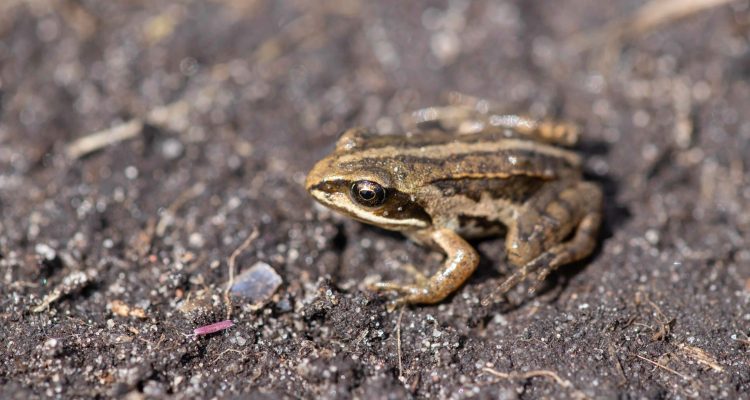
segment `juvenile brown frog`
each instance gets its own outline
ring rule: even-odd
[[[533,272],[541,280],[558,267],[584,258],[594,250],[601,219],[602,192],[595,184],[582,180],[581,161],[578,155],[562,147],[576,144],[578,132],[568,124],[553,122],[540,122],[513,115],[490,115],[461,107],[425,108],[415,113],[414,131],[403,135],[375,135],[360,127],[346,131],[338,141],[334,152],[317,163],[307,177],[306,188],[315,199],[326,206],[360,221],[403,233],[414,241],[441,251],[446,255],[445,263],[434,275],[427,277],[413,269],[415,283],[381,282],[372,285],[373,290],[397,292],[399,296],[393,304],[437,303],[458,289],[470,276],[478,266],[478,253],[465,239],[506,233],[507,261],[519,268],[500,285],[497,292],[504,293]]]

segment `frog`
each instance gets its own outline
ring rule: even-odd
[[[566,121],[533,118],[516,114],[498,114],[455,105],[428,107],[415,111],[407,121],[404,134],[380,134],[364,127],[348,128],[337,140],[333,151],[315,164],[307,176],[305,186],[312,197],[324,206],[360,222],[402,233],[414,242],[443,253],[446,257],[434,274],[428,276],[412,265],[405,265],[414,282],[378,281],[367,286],[373,291],[392,293],[389,309],[405,305],[439,303],[455,292],[472,276],[479,263],[479,254],[470,241],[505,234],[505,258],[513,270],[481,304],[486,305],[533,275],[541,283],[557,268],[587,258],[595,250],[602,218],[603,194],[599,185],[583,178],[582,158],[572,149],[580,138],[578,126]]]

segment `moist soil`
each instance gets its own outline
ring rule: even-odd
[[[271,1],[185,1],[3,0],[0,11],[0,398],[470,398],[750,398],[750,1],[736,1],[702,10],[683,19],[667,18],[647,30],[635,14],[644,1]],[[528,281],[486,307],[480,304],[510,271],[501,237],[475,243],[483,259],[478,271],[459,291],[438,305],[386,310],[386,298],[367,291],[366,281],[410,278],[402,266],[412,263],[428,273],[438,268],[442,257],[389,232],[354,222],[315,205],[302,186],[309,167],[330,151],[340,131],[361,124],[384,134],[399,134],[401,117],[413,109],[455,101],[459,94],[487,99],[500,110],[575,121],[582,127],[581,153],[588,178],[605,189],[605,223],[596,252],[585,261],[562,268],[540,285]],[[254,303],[239,296],[224,297],[232,265],[239,274],[262,262],[273,268],[283,281],[277,292]],[[235,326],[209,335],[193,336],[193,329],[229,318]],[[97,132],[104,142],[84,150]]]

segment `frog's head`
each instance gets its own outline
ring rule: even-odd
[[[424,209],[416,200],[416,196],[404,190],[404,185],[398,185],[399,178],[391,173],[392,167],[387,158],[369,156],[367,151],[367,140],[370,134],[361,129],[352,129],[344,133],[338,141],[334,152],[317,163],[310,172],[307,177],[305,186],[309,193],[321,204],[360,221],[372,224],[386,229],[403,231],[424,228],[431,224],[431,218]]]

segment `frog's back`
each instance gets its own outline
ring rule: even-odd
[[[409,175],[408,179],[404,176],[399,180],[416,185],[443,184],[449,181],[464,180],[497,180],[499,185],[506,184],[523,185],[524,179],[549,180],[580,176],[581,162],[579,156],[572,151],[531,139],[527,136],[512,129],[502,129],[472,133],[460,134],[435,129],[400,135],[368,135],[360,137],[358,145],[354,145],[337,160],[343,168],[355,170],[380,169]]]

